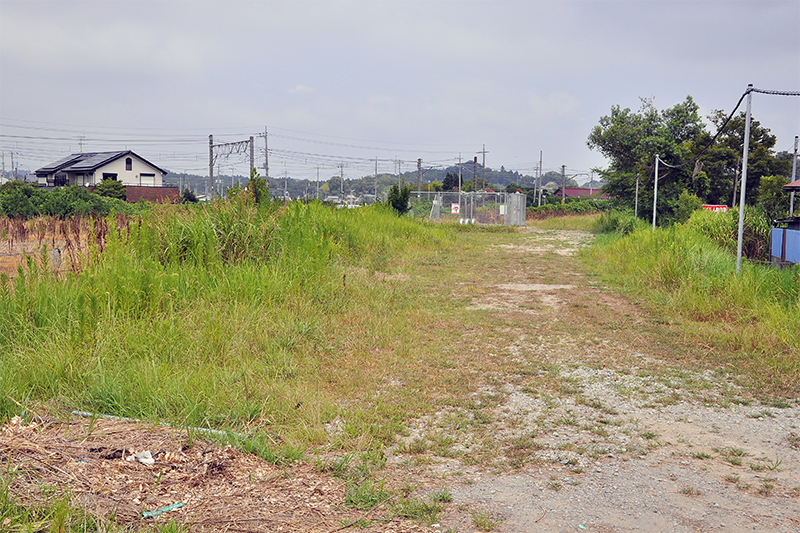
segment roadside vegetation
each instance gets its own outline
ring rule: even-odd
[[[279,434],[297,446],[324,441],[323,425],[337,416],[344,397],[371,405],[362,409],[347,406],[352,418],[345,424],[343,437],[385,440],[395,432],[404,415],[395,405],[415,406],[414,391],[405,391],[410,401],[369,403],[368,391],[378,389],[381,376],[370,376],[367,370],[378,353],[387,358],[405,357],[407,351],[391,343],[399,340],[383,333],[414,326],[407,319],[392,321],[412,294],[386,278],[401,258],[413,259],[418,250],[434,248],[448,239],[446,229],[400,217],[384,207],[336,211],[318,203],[257,206],[243,198],[204,206],[156,206],[143,218],[112,217],[92,220],[92,234],[101,225],[103,250],[93,238],[72,272],[55,274],[46,249],[11,278],[2,276],[0,288],[0,418],[5,419],[24,410],[66,413],[73,409],[187,425]],[[387,425],[367,424],[364,418],[387,418]]]
[[[28,219],[41,216],[54,216],[62,219],[74,216],[95,214],[101,216],[106,216],[112,213],[140,214],[151,204],[132,204],[124,202],[125,192],[120,183],[113,180],[105,180],[92,192],[81,186],[57,187],[50,191],[29,185],[19,181],[10,181],[0,186],[0,217]]]
[[[749,382],[776,392],[796,394],[800,376],[800,285],[800,266],[781,269],[764,264],[770,226],[759,210],[748,208],[745,218],[744,254],[753,261],[744,260],[740,275],[736,274],[736,247],[738,212],[717,213],[698,210],[684,223],[654,230],[628,213],[611,212],[600,217],[595,228],[605,233],[594,247],[585,252],[585,264],[606,282],[648,302],[653,313],[674,324],[695,348],[694,356],[702,365],[741,374]]]

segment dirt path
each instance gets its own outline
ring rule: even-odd
[[[473,393],[486,418],[483,428],[460,422],[476,415],[467,408],[449,407],[416,423],[408,440],[440,442],[446,434],[449,453],[438,453],[424,469],[431,479],[441,479],[453,492],[454,502],[434,529],[456,531],[494,530],[504,532],[553,531],[677,531],[800,531],[800,401],[758,402],[723,372],[677,364],[669,333],[644,311],[590,282],[580,271],[572,255],[593,237],[589,233],[529,230],[523,239],[494,247],[492,263],[464,266],[483,269],[483,278],[492,280],[479,291],[460,289],[472,299],[468,307],[478,313],[487,330],[502,330],[502,339],[478,348],[501,362],[493,366],[486,385]],[[400,452],[391,459],[395,465],[409,465],[415,455]],[[470,466],[476,456],[485,458],[478,464]]]

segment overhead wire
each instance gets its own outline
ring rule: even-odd
[[[689,160],[679,164],[670,164],[664,161],[659,156],[659,161],[666,166],[670,168],[681,168],[698,160],[713,144],[731,120],[746,96],[752,92],[766,94],[786,96],[800,96],[800,92],[790,91],[778,91],[758,89],[749,86],[742,95],[733,110],[728,116],[724,123],[720,126],[717,132],[709,142],[699,153]]]

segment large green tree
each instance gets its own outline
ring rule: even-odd
[[[706,200],[710,203],[731,205],[733,200],[734,182],[742,177],[736,173],[741,170],[741,159],[743,151],[746,114],[742,112],[732,117],[714,143],[701,157],[703,168],[709,178],[709,193]],[[751,205],[756,204],[762,177],[775,175],[788,176],[791,171],[791,154],[787,157],[777,157],[773,150],[777,140],[770,130],[751,117],[746,198],[747,203]],[[725,124],[728,114],[721,110],[715,110],[708,117],[717,131]],[[711,135],[705,132],[698,137],[698,143],[704,147],[711,139]],[[738,205],[740,192],[736,193],[736,202]]]
[[[686,164],[700,148],[697,142],[704,130],[704,125],[698,113],[699,108],[690,95],[684,101],[662,111],[657,110],[651,99],[641,99],[641,106],[638,112],[613,106],[610,114],[601,118],[590,134],[587,143],[589,147],[602,153],[610,162],[608,169],[599,171],[606,182],[602,189],[617,202],[633,209],[635,200],[637,173],[640,179],[639,198],[639,216],[652,217],[652,212],[655,176],[655,158],[656,154],[665,163],[660,166],[658,180],[658,219],[664,221],[674,221],[681,193],[685,190],[701,198],[705,197],[708,191],[707,175],[694,165]]]

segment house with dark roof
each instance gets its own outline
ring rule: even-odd
[[[167,171],[153,164],[130,150],[125,151],[84,153],[72,154],[35,171],[40,186],[48,187],[74,185],[85,186],[93,186],[98,184],[104,179],[112,179],[120,181],[126,186],[140,186],[161,187]]]

